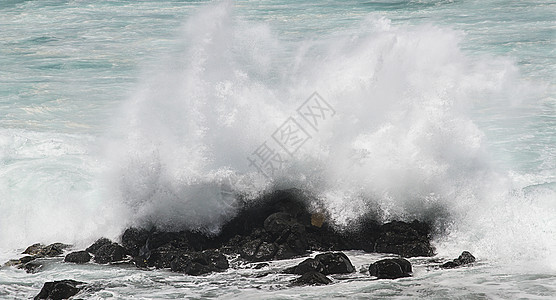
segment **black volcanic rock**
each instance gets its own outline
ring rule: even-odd
[[[190,250],[190,248],[186,236],[178,232],[171,232],[153,231],[148,237],[145,242],[146,249],[151,250],[159,248],[159,247],[171,245],[171,246],[185,250]]]
[[[292,281],[292,285],[323,285],[330,284],[332,281],[326,276],[321,273],[313,271],[309,271],[311,272],[307,272],[300,277]]]
[[[85,250],[88,252],[94,254],[96,254],[98,250],[99,249],[103,246],[108,244],[112,244],[112,241],[106,238],[101,238],[96,241],[90,246]]]
[[[41,257],[53,257],[58,256],[63,254],[64,250],[70,247],[71,247],[71,245],[60,243],[54,243],[49,245],[42,249],[39,253],[34,256],[38,258]]]
[[[426,256],[430,256],[434,255],[434,248],[430,245],[429,228],[422,223],[417,221],[409,223],[398,221],[391,222],[381,226],[381,231],[375,243],[375,252],[399,254],[404,257]]]
[[[476,261],[476,259],[471,253],[467,251],[463,251],[461,255],[457,258],[457,262],[458,261],[463,265],[472,263]]]
[[[200,252],[183,253],[172,261],[170,265],[173,272],[182,272],[189,275],[200,275],[212,272],[219,272],[227,270],[229,266],[227,258],[222,254],[216,250],[207,250]]]
[[[77,252],[72,252],[66,255],[64,259],[65,262],[69,262],[76,263],[80,264],[89,262],[91,258],[91,255],[86,251],[75,251]]]
[[[26,248],[22,253],[23,254],[34,255],[38,253],[45,247],[44,245],[40,243],[36,243]]]
[[[305,255],[311,251],[328,251],[359,250],[400,254],[407,257],[416,256],[433,256],[433,249],[429,242],[430,236],[430,227],[425,223],[416,221],[409,223],[397,221],[381,225],[370,217],[364,218],[348,226],[349,230],[338,230],[321,207],[318,199],[298,189],[288,189],[266,194],[253,201],[238,200],[244,204],[230,221],[223,225],[219,234],[211,235],[186,230],[177,232],[161,231],[155,228],[147,229],[129,228],[122,234],[122,245],[138,267],[171,268],[182,272],[193,253],[202,252],[206,250],[216,250],[223,254],[239,254],[242,259],[249,262],[258,262],[279,259],[287,259]],[[323,265],[322,270],[317,266],[314,270],[328,274],[353,272],[353,266],[343,253],[326,253],[314,258]],[[104,245],[112,245],[111,241],[102,238],[86,250],[94,254]],[[200,274],[206,272],[204,265],[191,267],[191,273]]]
[[[93,258],[96,263],[103,264],[122,261],[126,254],[125,248],[118,244],[113,242],[106,238],[100,238],[94,243],[86,249],[86,253],[87,252],[94,254],[94,258]],[[78,254],[84,259],[85,259],[85,254]]]
[[[87,283],[67,279],[65,280],[50,282],[46,282],[41,290],[38,295],[34,297],[34,300],[42,299],[59,300],[63,299],[67,299],[77,294],[83,287]]]
[[[369,237],[357,236],[349,237],[347,232],[342,232],[338,231],[328,223],[324,223],[321,227],[316,227],[312,226],[306,227],[307,237],[308,249],[314,251],[340,251],[354,249],[361,249],[359,241],[363,239],[369,240]]]
[[[35,258],[49,257],[53,257],[57,256],[62,255],[65,249],[71,247],[71,245],[60,243],[55,243],[45,246],[39,243],[29,246],[22,254],[27,254]]]
[[[316,272],[323,273],[324,271],[324,266],[321,262],[317,260],[312,258],[308,258],[297,265],[286,269],[282,272],[292,274],[297,274],[302,275],[308,272]]]
[[[263,224],[265,230],[277,236],[281,235],[283,231],[287,230],[294,226],[298,223],[293,217],[293,216],[286,212],[279,212],[272,214],[266,218]]]
[[[349,231],[338,231],[327,220],[326,214],[319,212],[311,212],[310,203],[318,203],[317,199],[297,189],[271,192],[241,210],[238,215],[223,227],[222,232],[217,238],[227,241],[237,236],[245,237],[262,230],[268,234],[262,240],[274,243],[278,249],[273,259],[284,259],[306,254],[308,250],[325,251],[362,250],[369,252],[378,252],[399,254],[405,257],[422,256],[434,256],[434,250],[430,243],[430,227],[424,222],[414,221],[410,223],[395,221],[381,225],[369,217],[363,219],[351,226]],[[252,242],[255,238],[244,240],[240,247],[246,242]],[[245,257],[254,257],[252,254]]]
[[[145,247],[148,237],[149,239],[150,232],[144,229],[134,228],[128,228],[123,234],[121,239],[122,241],[122,245],[131,256],[139,256],[141,248]]]
[[[475,258],[471,253],[467,251],[463,251],[461,255],[456,259],[452,260],[454,261],[447,262],[442,265],[441,264],[441,268],[454,268],[466,265],[473,263],[476,259]]]
[[[256,239],[254,240],[248,241],[244,243],[243,244],[239,250],[239,253],[242,258],[249,260],[254,260],[260,245],[262,244],[262,240],[260,239]]]
[[[344,253],[338,252],[335,253],[329,252],[315,256],[315,260],[319,261],[324,266],[324,270],[323,274],[327,275],[330,274],[334,274],[351,273],[355,271],[355,269],[348,257]]]
[[[353,273],[355,269],[348,257],[344,253],[338,252],[335,253],[329,252],[328,253],[318,254],[314,259],[310,258],[303,261],[296,266],[288,268],[283,271],[284,273],[297,274],[301,275],[308,272],[312,271],[321,273],[325,275],[334,274]]]
[[[34,262],[30,262],[28,263],[27,263],[22,267],[26,272],[27,273],[33,274],[39,272],[40,270],[43,266],[42,264]]]
[[[283,244],[287,246],[295,253],[300,255],[307,253],[308,247],[309,245],[307,236],[304,225],[298,223],[287,229],[283,231],[276,241],[279,244]]]
[[[306,254],[309,249],[308,235],[305,229],[311,226],[311,213],[309,213],[307,196],[297,189],[279,191],[263,196],[259,200],[247,205],[229,222],[225,224],[220,235],[213,239],[213,245],[225,252],[235,252],[240,254],[243,259],[254,262],[275,259],[285,259]]]
[[[264,231],[264,229],[256,230],[249,236],[244,238],[239,237],[236,241],[239,242],[240,247],[236,250],[244,260],[255,262],[276,259],[285,259],[304,254],[307,252],[308,245],[303,226],[299,224],[296,224],[290,228],[287,228],[278,234],[274,234]]]
[[[159,268],[169,268],[172,261],[178,257],[183,254],[188,253],[188,250],[183,250],[174,246],[170,244],[165,245],[149,251],[144,257],[138,257],[134,258],[135,264],[141,267],[146,267],[144,266]]]
[[[276,191],[266,194],[253,201],[238,200],[244,204],[233,218],[222,227],[220,233],[216,235],[186,230],[175,232],[162,231],[156,228],[143,229],[139,228],[128,228],[121,236],[121,245],[104,238],[98,240],[84,251],[73,252],[66,256],[65,261],[70,262],[82,263],[90,261],[89,253],[94,254],[94,261],[101,264],[120,262],[129,255],[138,267],[170,268],[176,271],[191,274],[202,274],[220,269],[207,261],[224,261],[220,255],[227,254],[239,254],[242,259],[249,262],[258,262],[279,259],[287,259],[305,255],[311,251],[323,251],[363,250],[367,252],[395,253],[404,257],[423,256],[433,256],[434,250],[430,243],[430,226],[426,223],[417,221],[409,222],[395,221],[381,225],[369,215],[350,224],[341,230],[337,228],[325,211],[322,204],[316,197],[298,189],[290,189]],[[312,271],[324,274],[349,273],[354,271],[354,267],[343,253],[326,252],[286,270],[291,273],[302,274]],[[12,260],[5,265],[22,266],[37,258],[62,255],[67,245],[57,243],[46,246],[35,244],[27,248],[24,253],[30,255],[17,260]],[[472,255],[465,255],[444,265],[445,268],[467,264],[472,259]],[[210,251],[218,253],[209,255]]]
[[[4,266],[15,266],[19,268],[25,268],[29,273],[29,270],[38,270],[39,268],[34,265],[30,265],[27,269],[25,265],[34,260],[38,258],[51,257],[55,257],[63,254],[64,250],[72,246],[61,243],[55,243],[45,246],[39,243],[36,243],[26,248],[26,250],[21,254],[29,254],[17,259],[13,259],[5,263]]]
[[[304,225],[311,225],[311,214],[308,209],[308,205],[313,199],[301,190],[293,189],[275,191],[264,195],[255,201],[247,203],[242,207],[234,218],[224,225],[218,239],[226,241],[237,235],[244,236],[248,236],[258,229],[264,229],[266,219],[276,213],[288,213],[291,217],[291,221],[295,220],[295,222]],[[283,222],[282,220],[275,223]],[[274,229],[278,232],[278,228]],[[271,223],[270,220],[266,223]]]
[[[302,275],[293,284],[327,284],[332,282],[326,275],[355,272],[355,268],[344,253],[330,251],[359,250],[374,252],[394,253],[405,257],[422,256],[433,256],[434,250],[430,244],[430,228],[427,223],[416,221],[410,223],[395,221],[381,225],[371,217],[365,217],[340,230],[330,220],[318,199],[298,189],[289,189],[266,194],[240,208],[236,216],[224,225],[218,235],[186,230],[175,232],[163,231],[153,227],[148,229],[128,228],[121,236],[121,245],[105,238],[99,239],[84,251],[71,252],[64,258],[66,262],[84,263],[90,261],[92,253],[95,262],[101,264],[120,262],[129,255],[138,268],[164,268],[190,275],[199,275],[227,270],[229,266],[226,255],[239,255],[243,261],[257,262],[298,257],[314,251],[326,252],[305,260],[296,266],[288,268],[283,272]],[[7,263],[32,271],[41,268],[36,264],[29,263],[36,258],[62,255],[67,245],[56,243],[46,246],[37,243],[27,248],[25,253],[30,255]],[[370,265],[369,273],[379,278],[396,278],[410,276],[411,268],[409,261],[400,258],[382,260]],[[467,264],[475,260],[469,252],[465,252],[457,259],[442,266],[447,268]],[[66,286],[72,287],[69,283],[59,283],[61,288]],[[47,283],[51,291],[54,283]]]
[[[401,258],[393,258],[391,259],[386,259],[380,260],[374,263],[369,266],[369,272],[370,276],[374,276],[380,279],[393,279],[411,276],[412,268],[410,262],[405,259]]]
[[[288,259],[293,258],[299,255],[298,253],[297,253],[288,246],[286,245],[278,245],[277,250],[275,257],[275,259]]]
[[[277,248],[275,244],[264,241],[259,245],[255,255],[252,260],[257,261],[264,261],[273,259],[277,251]]]
[[[94,258],[95,263],[104,264],[121,261],[125,258],[125,249],[120,245],[116,243],[108,243],[110,244],[105,244],[96,250]]]

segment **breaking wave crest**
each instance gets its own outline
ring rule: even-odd
[[[544,257],[554,251],[545,234],[553,234],[554,226],[547,208],[554,208],[549,200],[555,192],[547,188],[525,196],[506,171],[496,169],[485,148],[484,135],[469,115],[474,104],[492,99],[514,99],[531,93],[520,80],[517,68],[508,60],[467,56],[459,48],[460,32],[428,25],[410,27],[393,25],[385,18],[370,15],[358,29],[316,39],[283,41],[268,26],[235,18],[230,5],[224,4],[206,9],[190,19],[184,28],[182,48],[164,62],[153,76],[146,78],[141,89],[124,107],[125,114],[117,123],[123,138],[112,144],[113,178],[122,201],[130,207],[130,219],[138,225],[148,224],[170,229],[187,228],[214,232],[236,212],[238,194],[250,200],[267,190],[296,187],[311,191],[319,197],[339,227],[370,213],[381,220],[419,218],[436,223],[439,232],[438,251],[453,254],[464,248],[485,257],[512,257],[540,250]],[[318,128],[297,111],[315,90],[331,109],[319,116]],[[248,160],[263,159],[263,148],[285,161],[265,176]],[[286,127],[297,132],[298,144],[291,146],[274,135]],[[537,237],[532,246],[522,241],[523,236]]]
[[[263,192],[286,188],[301,188],[315,194],[338,226],[345,226],[363,216],[370,215],[382,221],[415,218],[432,222],[438,230],[435,241],[439,254],[452,257],[466,249],[484,259],[510,259],[536,257],[544,261],[554,255],[554,201],[556,193],[552,183],[527,188],[514,178],[520,176],[495,164],[486,146],[485,136],[473,119],[474,104],[498,101],[495,105],[501,105],[530,96],[538,91],[524,83],[515,64],[507,59],[469,55],[460,49],[461,32],[429,25],[410,26],[394,25],[382,16],[370,15],[355,29],[305,39],[280,36],[265,24],[245,20],[235,16],[230,2],[204,8],[188,20],[181,32],[180,46],[145,75],[135,94],[126,101],[113,124],[114,129],[100,143],[83,138],[76,143],[77,153],[71,163],[79,174],[60,173],[63,180],[44,196],[53,201],[6,207],[11,217],[0,220],[3,243],[35,242],[39,236],[54,241],[64,238],[76,241],[102,235],[113,237],[129,225],[150,226],[171,230],[187,228],[216,234],[222,224],[234,216],[241,201],[252,201]],[[329,105],[317,123],[300,113],[308,99]],[[264,175],[249,161],[266,157],[282,162],[275,170]],[[284,144],[284,126],[298,126],[297,143]],[[22,218],[18,217],[35,210],[43,216],[59,216],[51,220]],[[27,240],[23,241],[13,235],[14,228],[25,228]],[[0,145],[6,154],[16,145],[6,139]],[[76,193],[81,187],[92,192],[85,195]],[[57,213],[60,205],[65,206],[66,215]],[[100,162],[104,167],[100,171],[94,166]],[[309,98],[316,91],[321,98]],[[57,223],[50,227],[43,224],[50,221]],[[94,155],[100,147],[103,154]]]

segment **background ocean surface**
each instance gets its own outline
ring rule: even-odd
[[[13,268],[0,269],[0,299],[20,299],[35,296],[45,281],[69,278],[92,283],[94,287],[79,296],[88,299],[212,298],[275,299],[351,297],[379,299],[390,296],[409,298],[550,299],[556,294],[556,36],[556,4],[552,1],[234,1],[213,3],[209,1],[163,1],[0,0],[0,263],[8,260],[32,243],[66,242],[82,248],[101,236],[116,239],[128,225],[154,225],[166,229],[191,228],[213,233],[235,213],[235,198],[229,191],[254,196],[267,189],[297,187],[317,192],[339,227],[368,212],[383,220],[420,218],[433,222],[437,228],[434,242],[440,259],[454,258],[467,249],[479,259],[476,266],[454,270],[435,270],[426,258],[413,258],[414,277],[391,281],[371,281],[365,273],[333,277],[335,284],[323,287],[287,287],[292,276],[273,272],[300,260],[279,261],[260,271],[241,267],[222,273],[193,277],[162,271],[140,271],[133,268],[62,264],[58,258],[47,261],[43,271],[33,275]],[[256,172],[246,159],[314,91],[318,91],[337,112],[269,181]],[[353,252],[347,252],[358,271],[384,255]]]

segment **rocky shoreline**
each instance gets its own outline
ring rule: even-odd
[[[356,272],[348,257],[340,251],[351,250],[361,250],[368,252],[396,254],[400,257],[369,262],[369,275],[377,279],[393,279],[412,276],[412,265],[406,258],[421,256],[434,256],[434,249],[431,244],[431,228],[429,224],[419,221],[407,222],[397,221],[381,224],[369,218],[360,222],[349,231],[339,231],[328,220],[327,214],[311,206],[312,198],[299,189],[274,191],[243,207],[233,219],[228,222],[217,236],[208,236],[199,232],[188,231],[170,232],[156,229],[128,228],[123,234],[119,244],[102,237],[86,249],[65,254],[64,261],[68,263],[88,263],[92,260],[98,264],[132,264],[141,269],[165,269],[189,275],[199,275],[225,271],[230,267],[227,257],[235,255],[245,262],[260,262],[308,256],[312,251],[324,252],[286,269],[282,273],[301,275],[292,281],[292,285],[327,284],[332,282],[326,275]],[[46,246],[35,244],[26,249],[22,258],[8,262],[4,266],[14,266],[32,273],[40,271],[41,265],[34,262],[36,258],[60,256],[71,246],[58,243]],[[61,281],[47,282],[35,299],[67,299],[80,291],[87,284],[67,279]],[[471,264],[476,259],[466,251],[458,258],[439,266],[446,269]]]

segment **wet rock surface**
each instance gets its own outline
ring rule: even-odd
[[[300,277],[292,281],[292,285],[296,286],[303,285],[324,285],[332,283],[332,281],[328,277],[321,273],[315,271],[311,271],[304,274]]]
[[[299,275],[301,276],[291,281],[291,285],[323,285],[333,283],[327,275],[355,273],[355,268],[348,257],[341,250],[361,250],[367,252],[394,253],[403,257],[434,256],[434,248],[430,245],[431,231],[429,225],[418,221],[409,222],[396,221],[380,224],[371,218],[364,218],[349,226],[350,231],[337,229],[323,209],[319,209],[318,200],[297,189],[271,192],[250,203],[245,203],[234,218],[224,225],[218,235],[206,235],[200,232],[186,230],[173,232],[164,231],[156,228],[128,228],[121,237],[121,244],[101,237],[85,250],[72,252],[65,256],[64,261],[74,263],[87,263],[92,261],[99,264],[132,264],[141,269],[166,269],[179,273],[196,276],[225,271],[230,268],[229,258],[251,264],[254,270],[270,266],[265,261],[302,257],[314,251],[323,252],[296,265],[277,272]],[[48,245],[35,244],[27,248],[20,259],[9,261],[6,265],[21,268],[32,274],[42,269],[42,264],[35,259],[40,258],[61,256],[70,245],[56,243]],[[393,279],[411,276],[412,267],[410,262],[402,258],[379,260],[369,266],[369,274],[380,279]],[[72,280],[46,282],[35,299],[66,299],[78,293],[86,284]],[[444,264],[442,268],[451,268],[472,263],[476,259],[468,252],[464,252],[460,257]],[[252,276],[267,276],[270,272],[264,272]]]
[[[43,266],[42,264],[34,262],[30,262],[23,265],[23,269],[28,273],[33,274],[39,272]]]
[[[377,252],[398,254],[404,257],[426,256],[430,256],[434,255],[434,248],[430,245],[429,236],[430,229],[428,225],[414,220],[412,223],[407,223],[399,221],[394,221],[386,224],[380,227],[380,232],[376,240],[374,250]]]
[[[330,274],[338,274],[351,273],[355,271],[355,269],[348,257],[343,253],[339,252],[335,253],[328,252],[315,256],[315,260],[319,261],[324,267],[323,274],[327,275]]]
[[[67,244],[59,243],[54,243],[46,246],[39,244],[35,244],[27,248],[22,254],[27,254],[35,258],[52,257],[58,256],[63,254],[64,250],[69,248],[72,246]]]
[[[224,225],[218,235],[206,235],[200,232],[186,230],[173,232],[162,231],[156,228],[128,228],[121,237],[121,244],[101,237],[85,250],[67,254],[64,261],[76,263],[86,263],[92,260],[99,264],[131,263],[142,269],[168,269],[172,271],[190,275],[199,275],[224,271],[230,267],[227,257],[237,257],[247,263],[258,263],[266,261],[295,258],[304,256],[314,250],[323,252],[283,271],[285,273],[303,275],[295,280],[296,284],[327,284],[331,282],[325,275],[353,273],[355,269],[348,257],[341,250],[362,250],[368,252],[396,253],[404,257],[423,256],[433,256],[434,250],[430,243],[430,227],[426,223],[415,221],[409,223],[398,221],[380,224],[369,217],[348,226],[350,230],[339,230],[330,222],[327,214],[320,208],[318,199],[298,189],[276,191],[263,195],[258,199],[244,204],[235,217]],[[370,274],[381,278],[396,278],[410,276],[411,264],[402,258],[379,261],[370,266]],[[28,247],[25,252],[29,255],[14,261],[10,264],[24,266],[38,257],[61,255],[67,245],[57,243],[46,246],[38,244]],[[465,257],[459,257],[456,263],[463,264],[469,260]],[[30,264],[28,268],[30,271],[41,268]]]
[[[39,271],[42,267],[41,263],[32,262],[37,259],[50,257],[54,257],[62,255],[67,248],[71,247],[71,245],[60,243],[56,243],[50,244],[46,246],[42,244],[38,243],[30,246],[25,249],[22,253],[26,255],[18,259],[14,259],[10,260],[4,264],[5,267],[9,267],[13,266],[21,269],[25,269],[27,273],[35,273]]]
[[[135,228],[129,228],[122,234],[122,245],[131,256],[138,256],[141,250],[145,245],[149,237],[149,233],[147,230]]]
[[[37,296],[34,297],[34,300],[43,299],[57,300],[64,299],[68,299],[76,294],[84,287],[85,283],[73,280],[67,279],[65,280],[56,281],[50,282],[46,282]]]
[[[193,252],[185,254],[185,253],[175,258],[170,264],[171,270],[175,272],[182,272],[189,275],[200,275],[212,272],[218,272],[227,270],[229,266],[227,258],[217,250],[206,250],[201,252]]]
[[[120,245],[116,243],[107,243],[103,244],[100,248],[96,249],[94,257],[94,262],[101,264],[105,264],[115,262],[119,262],[123,260],[125,256],[126,250]]]
[[[314,258],[309,258],[305,260],[296,266],[285,269],[283,273],[297,274],[301,275],[312,271],[321,273],[325,275],[334,274],[338,274],[351,273],[355,271],[355,267],[354,267],[349,259],[344,253],[338,252],[335,253],[329,252],[327,253],[319,254]]]
[[[321,273],[324,272],[324,266],[321,262],[317,260],[312,258],[308,258],[297,265],[286,269],[283,272],[285,273],[302,275],[308,272],[317,272]]]
[[[409,223],[397,221],[381,225],[369,218],[361,220],[350,232],[336,230],[322,209],[318,210],[318,200],[310,195],[298,189],[276,191],[262,196],[257,200],[244,204],[235,217],[223,226],[219,234],[215,236],[207,236],[201,233],[192,231],[166,232],[153,228],[129,228],[123,233],[121,245],[104,238],[98,240],[86,250],[94,255],[94,261],[98,263],[108,263],[122,260],[127,255],[131,256],[131,261],[140,268],[169,268],[175,271],[190,274],[201,274],[214,271],[221,271],[225,264],[221,264],[217,267],[200,258],[208,255],[206,249],[222,255],[239,255],[244,261],[253,262],[286,259],[303,256],[313,251],[363,250],[369,252],[395,253],[405,257],[422,256],[432,256],[434,250],[430,244],[430,229],[427,224],[416,221]],[[312,270],[325,274],[349,273],[354,271],[354,267],[344,253],[330,253],[319,255],[301,265],[294,273],[299,274]],[[217,261],[223,261],[219,255]]]
[[[449,262],[444,263],[439,267],[449,269],[451,268],[455,268],[471,264],[477,259],[468,251],[463,251],[461,255],[457,258]]]
[[[87,251],[75,251],[77,252],[72,252],[66,255],[64,259],[65,262],[80,263],[78,264],[86,263],[90,261],[92,257]]]
[[[374,263],[369,266],[369,272],[370,276],[374,276],[380,279],[394,279],[406,277],[410,277],[412,272],[412,268],[411,264],[408,260],[401,258],[393,258],[391,259],[386,259],[380,260]]]
[[[113,242],[106,238],[101,238],[96,241],[90,246],[85,250],[88,252],[94,254],[96,254],[99,249],[104,246]]]

